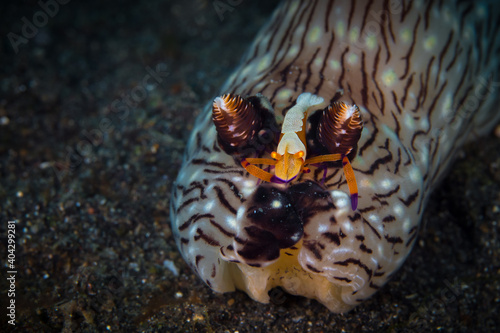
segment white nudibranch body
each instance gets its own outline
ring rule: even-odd
[[[500,48],[500,6],[489,6],[487,15],[477,15],[480,4],[456,0],[422,6],[412,5],[403,14],[388,15],[377,36],[372,36],[364,1],[319,1],[312,7],[308,1],[291,0],[276,8],[275,20],[263,28],[238,69],[220,89],[224,92],[234,92],[216,98],[197,119],[186,150],[182,167],[172,190],[171,221],[173,234],[183,258],[209,287],[218,292],[242,290],[259,302],[269,303],[269,290],[278,286],[289,293],[316,299],[334,312],[346,312],[380,290],[406,259],[416,241],[420,223],[430,193],[449,168],[457,151],[467,139],[489,131],[500,119],[499,105],[500,59],[494,52]],[[375,0],[370,3],[370,12],[386,12],[386,1]],[[322,110],[318,107],[324,101],[329,106]],[[290,34],[290,26],[302,27]]]

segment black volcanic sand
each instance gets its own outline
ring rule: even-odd
[[[271,304],[258,304],[243,293],[215,294],[194,275],[178,252],[170,230],[169,207],[170,193],[195,116],[216,93],[274,7],[264,1],[244,1],[219,16],[213,6],[240,1],[106,1],[68,2],[44,22],[37,0],[11,6],[1,2],[0,80],[0,220],[2,264],[7,260],[7,220],[16,220],[16,327],[5,324],[8,298],[7,265],[2,265],[1,291],[2,329],[23,332],[103,332],[107,331],[182,332],[338,332],[495,331],[500,321],[500,252],[498,223],[500,218],[500,140],[492,134],[464,147],[449,175],[430,199],[417,244],[403,267],[377,295],[345,315],[333,314],[315,301],[274,291]],[[35,19],[41,27],[35,32],[25,28],[26,40],[16,39],[18,50],[16,54],[7,36],[22,35],[25,22]],[[157,71],[153,79],[146,79],[151,71]]]

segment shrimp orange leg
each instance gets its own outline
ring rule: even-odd
[[[246,171],[257,178],[267,182],[280,183],[284,183],[280,179],[273,174],[263,170],[252,164],[259,164],[274,165],[278,162],[275,160],[263,158],[250,158],[241,160],[241,164]]]
[[[342,162],[344,173],[349,189],[351,201],[351,206],[353,211],[357,209],[358,199],[358,190],[355,175],[352,166],[347,157],[340,154],[331,154],[327,155],[317,156],[306,160],[303,165],[302,172],[307,173],[311,170],[305,166],[309,164],[314,164],[326,162],[332,162],[342,160]],[[280,179],[280,178],[269,172],[263,170],[255,165],[253,164],[275,165],[279,162],[273,159],[261,158],[249,158],[242,160],[241,164],[245,169],[248,172],[252,175],[266,182],[279,183],[286,183]]]

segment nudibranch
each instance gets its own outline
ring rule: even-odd
[[[209,104],[197,119],[185,152],[183,164],[172,190],[171,223],[174,236],[184,259],[209,287],[218,292],[242,290],[255,300],[265,303],[270,301],[269,290],[278,286],[289,293],[316,299],[334,312],[346,312],[379,290],[402,264],[414,245],[425,206],[431,191],[446,173],[456,152],[467,139],[487,132],[500,120],[498,87],[500,80],[499,8],[491,2],[453,1],[284,1],[275,11],[270,21],[257,36],[239,67],[220,89],[224,93]]]

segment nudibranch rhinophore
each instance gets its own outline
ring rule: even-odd
[[[171,206],[171,225],[180,251],[187,262],[209,287],[221,293],[241,289],[258,302],[269,302],[269,289],[279,286],[289,293],[316,299],[334,312],[348,311],[380,289],[402,264],[415,243],[422,214],[431,191],[446,172],[457,150],[467,139],[489,131],[500,120],[498,88],[499,84],[500,20],[499,7],[490,1],[285,1],[275,11],[270,21],[257,36],[239,67],[221,88],[223,94],[210,103],[196,121],[172,195]]]

